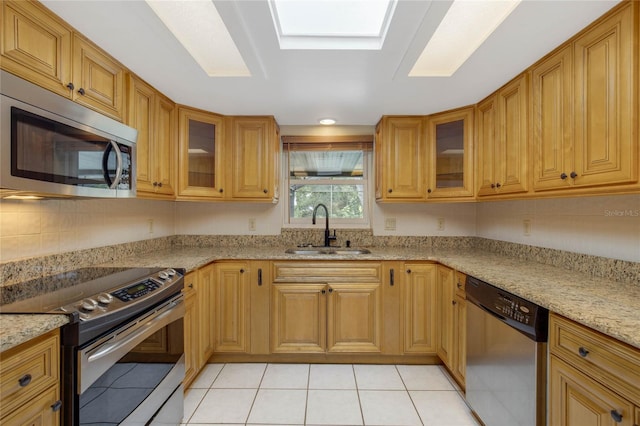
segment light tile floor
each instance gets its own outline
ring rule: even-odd
[[[190,425],[215,425],[226,424],[259,425],[379,425],[477,426],[456,385],[442,366],[410,365],[344,365],[322,364],[208,364],[185,394],[183,423]]]

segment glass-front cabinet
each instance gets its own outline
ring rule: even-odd
[[[473,198],[473,107],[467,107],[429,116],[427,120],[427,137],[430,147],[430,165],[427,178],[427,199],[448,198]]]
[[[179,138],[180,154],[179,158],[180,164],[178,195],[183,198],[224,198],[224,180],[222,164],[222,156],[223,118],[219,115],[188,108],[181,107],[179,111],[179,125],[180,133]]]

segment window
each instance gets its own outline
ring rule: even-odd
[[[369,219],[368,174],[371,148],[372,148],[371,136],[345,137],[300,137],[284,136],[285,165],[288,178],[288,200],[287,219],[289,224],[310,225],[314,208],[321,203],[327,207],[332,225],[359,226],[368,225]],[[319,217],[325,217],[322,210]]]

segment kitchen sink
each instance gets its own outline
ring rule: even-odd
[[[304,255],[352,255],[369,254],[372,252],[367,249],[339,248],[322,247],[320,248],[291,248],[286,250],[285,253],[289,254]]]

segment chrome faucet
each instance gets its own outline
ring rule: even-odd
[[[312,224],[316,225],[316,216],[317,212],[320,207],[324,208],[326,216],[326,224],[324,240],[324,246],[329,248],[331,240],[336,240],[337,238],[335,234],[335,229],[334,232],[334,236],[330,235],[329,224],[329,213],[325,204],[319,203],[313,210],[312,220]]]

